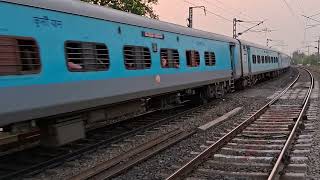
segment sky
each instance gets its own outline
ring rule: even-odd
[[[235,18],[248,22],[239,23],[237,30],[241,32],[255,25],[259,21],[265,20],[263,24],[253,29],[253,32],[249,32],[242,35],[240,39],[248,40],[263,45],[267,45],[267,39],[271,39],[268,45],[289,54],[294,51],[299,50],[307,54],[316,52],[315,46],[317,46],[316,42],[320,37],[320,25],[312,28],[306,29],[309,25],[320,24],[320,0],[159,0],[158,4],[154,6],[155,11],[159,16],[160,20],[186,26],[189,6],[205,6],[207,11],[205,16],[203,9],[194,9],[193,27],[199,29],[229,36],[232,36],[232,19]],[[319,22],[305,18],[302,15],[310,16]],[[260,32],[263,30],[270,30],[267,32]],[[311,46],[308,51],[307,45]]]

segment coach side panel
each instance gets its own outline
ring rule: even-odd
[[[38,74],[0,76],[0,94],[1,98],[0,105],[0,126],[15,122],[32,119],[109,104],[120,102],[132,99],[195,87],[231,78],[231,66],[229,46],[229,42],[222,42],[192,37],[166,32],[95,19],[34,8],[0,2],[0,37],[31,37],[36,41],[39,48],[41,64],[41,70]],[[109,52],[110,64],[109,69],[104,71],[76,72],[69,71],[67,67],[65,45],[66,41],[93,42],[106,44]],[[126,70],[124,63],[123,49],[125,45],[131,45],[147,47],[150,51],[151,57],[151,68],[142,70]],[[178,50],[180,58],[180,68],[162,69],[160,63],[160,48],[170,48]],[[186,61],[186,50],[197,50],[200,55],[200,65],[196,67],[188,67]],[[215,52],[216,65],[209,67],[205,65],[204,55],[206,51]],[[165,39],[146,37],[142,36],[142,32],[147,32],[152,34],[163,35]]]

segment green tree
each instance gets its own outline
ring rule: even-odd
[[[80,0],[86,2],[103,6],[107,6],[116,9],[121,10],[127,12],[133,13],[139,15],[149,17],[154,19],[158,19],[158,15],[156,15],[152,6],[158,3],[158,0]]]
[[[293,54],[293,60],[295,64],[299,64],[308,65],[306,64],[314,65],[318,65],[320,64],[319,59],[317,53],[309,55],[309,56],[303,53],[304,52],[295,51]]]

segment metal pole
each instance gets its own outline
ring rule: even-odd
[[[191,28],[193,27],[193,7],[189,7],[189,14],[188,23],[189,21],[188,27]]]
[[[320,38],[319,36],[318,45],[318,65],[320,61]]]
[[[193,9],[196,8],[201,8],[205,11],[204,12],[206,16],[206,7],[204,6],[196,6],[192,7],[189,7],[189,16],[187,20],[188,20],[188,26],[189,28],[193,28]]]
[[[269,43],[271,40],[272,39],[267,39],[267,47],[269,47]]]
[[[237,24],[237,20],[235,17],[233,20],[233,38],[236,39],[237,37],[237,27],[235,26],[237,26],[236,22]]]

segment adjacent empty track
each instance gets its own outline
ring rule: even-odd
[[[278,178],[285,173],[284,169],[290,169],[291,174],[285,174],[291,178],[302,178],[301,173],[295,173],[295,169],[298,172],[305,168],[303,153],[308,151],[304,143],[309,134],[301,133],[304,129],[308,129],[306,112],[310,102],[310,98],[314,84],[313,74],[305,69],[300,69],[300,74],[289,86],[279,93],[263,107],[257,111],[249,114],[247,119],[217,141],[212,141],[205,150],[189,161],[167,178],[167,180],[188,178],[205,179],[209,177],[214,178],[232,179],[236,178],[249,179],[273,179]]]

